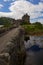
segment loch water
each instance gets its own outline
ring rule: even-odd
[[[29,36],[30,39],[26,41],[26,39],[24,42],[26,50],[26,54],[28,54],[26,56],[25,65],[43,65],[43,36]]]

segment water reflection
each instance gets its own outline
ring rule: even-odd
[[[43,65],[43,36],[30,36],[30,40],[26,41],[28,42],[24,41],[27,54],[27,59],[26,57],[25,65]],[[35,51],[36,50],[38,51]]]
[[[28,42],[24,41],[26,49],[27,48],[29,48],[34,45],[37,45],[41,48],[43,48],[43,36],[30,36],[30,40],[26,41]]]

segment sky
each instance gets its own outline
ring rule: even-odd
[[[21,19],[23,15],[27,13],[30,17],[30,22],[32,23],[36,22],[40,22],[43,23],[43,0],[0,0],[0,17],[8,17],[16,19]]]

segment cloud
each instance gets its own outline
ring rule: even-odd
[[[35,5],[28,1],[24,0],[17,0],[13,2],[12,2],[9,8],[10,12],[8,13],[0,12],[1,15],[0,16],[4,16],[13,18],[18,19],[20,18],[20,20],[22,16],[27,13],[29,16],[30,14],[30,19],[33,19],[43,16],[43,13],[40,12],[43,11],[43,3],[41,2],[38,3],[40,4]],[[41,18],[40,21],[42,20]]]
[[[39,0],[42,2],[43,2],[43,0]]]
[[[42,18],[37,20],[39,21],[37,22],[41,22],[43,25],[43,19]]]
[[[35,5],[27,1],[16,1],[12,3],[11,2],[11,6],[9,8],[10,11],[15,12],[17,13],[15,14],[19,13],[24,14],[26,13],[30,15],[32,19],[33,18],[36,18],[43,15],[42,14],[42,13],[39,12],[43,11],[43,6],[42,8],[43,4],[43,3],[40,2],[38,5]]]
[[[3,0],[4,2],[11,1],[27,1],[25,0]]]
[[[4,5],[0,4],[0,8],[4,7],[2,6]]]
[[[11,1],[9,0],[4,0],[4,2]]]

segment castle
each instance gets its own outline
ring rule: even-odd
[[[30,16],[27,14],[26,14],[22,17],[22,21],[25,22],[29,23],[30,25]]]
[[[19,25],[24,22],[28,23],[29,25],[30,23],[30,16],[27,14],[25,14],[22,18],[22,19],[15,20],[14,18],[13,23],[14,24]]]

